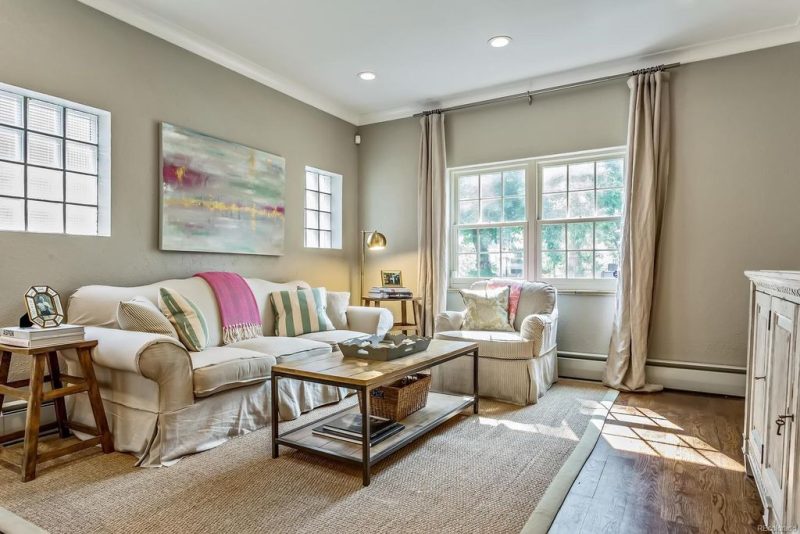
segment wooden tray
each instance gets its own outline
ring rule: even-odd
[[[402,334],[387,334],[383,336],[374,336],[362,338],[355,338],[341,342],[337,345],[345,357],[349,357],[381,361],[389,361],[426,350],[430,344],[431,338],[413,335],[409,336]],[[401,343],[406,340],[411,340],[413,343]],[[394,343],[394,348],[389,344]]]

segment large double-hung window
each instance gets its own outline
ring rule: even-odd
[[[546,280],[565,290],[614,290],[618,273],[624,190],[625,150],[618,148],[517,161],[508,164],[476,166],[451,170],[453,198],[452,214],[453,234],[451,241],[451,285],[459,287],[480,279],[495,277]]]

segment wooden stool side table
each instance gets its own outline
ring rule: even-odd
[[[400,302],[401,321],[393,324],[392,330],[399,330],[407,335],[410,330],[418,335],[422,335],[422,331],[420,323],[420,319],[422,315],[421,306],[421,298],[417,297],[399,298],[382,298],[363,296],[362,301],[363,305],[368,306],[381,307],[382,302]],[[414,322],[410,323],[408,320],[407,303],[411,302]]]
[[[27,411],[21,464],[14,462],[7,449],[0,448],[0,463],[20,473],[24,482],[35,479],[37,463],[46,461],[100,444],[104,453],[113,452],[113,444],[98,387],[91,358],[92,350],[97,344],[97,340],[91,340],[37,348],[23,348],[0,344],[0,408],[6,395],[27,401]],[[92,435],[91,439],[39,454],[38,450],[42,401],[54,401],[58,431],[61,438],[69,437],[70,429]],[[87,392],[95,420],[96,428],[68,421],[64,396]],[[31,357],[30,378],[9,384],[8,379],[12,354]],[[76,349],[83,378],[60,373],[57,351]],[[44,390],[45,366],[49,367],[51,388],[48,392]],[[19,437],[18,433],[0,436],[0,444]]]

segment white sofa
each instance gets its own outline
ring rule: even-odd
[[[558,317],[556,288],[549,284],[537,282],[524,282],[513,327],[515,332],[463,330],[464,312],[447,311],[438,315],[435,324],[435,338],[442,339],[477,342],[479,349],[479,395],[522,405],[534,404],[545,393],[558,378],[556,341]],[[432,389],[445,392],[472,393],[472,362],[467,358],[460,358],[432,368]],[[471,289],[484,289],[488,282],[482,281],[472,285]]]
[[[280,284],[258,279],[247,279],[261,312],[264,336],[223,346],[220,315],[213,291],[203,279],[193,277],[188,279],[166,280],[141,287],[84,286],[70,296],[67,314],[68,322],[86,326],[87,338],[99,340],[94,355],[95,367],[116,450],[133,453],[141,466],[168,465],[186,455],[215,447],[230,438],[266,426],[270,421],[270,371],[274,364],[328,354],[337,342],[367,334],[383,334],[391,328],[394,319],[387,309],[335,305],[345,295],[328,292],[329,317],[337,329],[290,338],[274,336],[274,314],[268,299],[271,292],[309,286],[304,281]],[[167,336],[121,330],[116,318],[119,301],[142,295],[157,304],[159,287],[172,288],[191,300],[204,315],[209,331],[209,346],[201,352],[189,352],[177,341]],[[350,393],[347,389],[290,380],[280,380],[279,385],[281,391],[280,418],[287,421],[319,406],[337,402]],[[76,396],[69,408],[71,419],[86,424],[93,422],[89,400]],[[80,374],[74,350],[63,353],[70,374]]]

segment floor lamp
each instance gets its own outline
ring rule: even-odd
[[[385,236],[379,232],[372,230],[374,231],[361,231],[361,244],[360,279],[360,289],[361,293],[360,302],[364,296],[364,268],[366,252],[367,249],[374,250],[380,250],[385,248],[387,244],[387,241]]]

